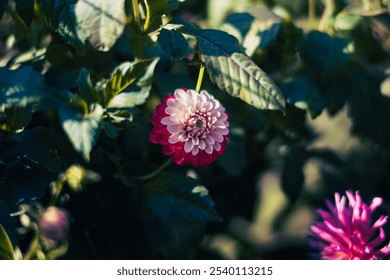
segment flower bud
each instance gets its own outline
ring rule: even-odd
[[[69,220],[67,212],[57,207],[52,206],[47,208],[41,216],[39,223],[39,227],[41,235],[45,238],[49,240],[57,242],[62,240],[66,238],[69,228]]]

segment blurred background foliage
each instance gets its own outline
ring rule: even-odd
[[[206,76],[202,86],[219,99],[229,114],[231,134],[226,153],[210,166],[197,168],[171,166],[158,176],[146,181],[135,180],[134,176],[150,173],[166,160],[159,147],[149,143],[150,119],[161,98],[182,87],[195,88],[199,67],[194,38],[166,29],[145,39],[141,48],[145,58],[159,57],[159,61],[145,60],[136,65],[119,65],[140,55],[135,32],[128,25],[113,39],[61,29],[61,23],[49,17],[50,1],[0,1],[0,13],[5,12],[0,22],[0,66],[18,70],[11,75],[5,68],[0,69],[0,87],[10,87],[16,81],[24,87],[23,96],[15,101],[0,95],[0,220],[14,245],[24,251],[28,246],[32,236],[11,213],[17,212],[21,204],[39,202],[46,205],[50,200],[53,182],[64,176],[65,190],[57,204],[67,209],[72,221],[68,238],[69,246],[62,259],[309,259],[313,253],[306,238],[309,228],[316,216],[315,209],[325,206],[324,199],[333,199],[334,193],[350,189],[359,190],[367,204],[375,196],[382,196],[385,202],[381,210],[386,215],[390,210],[390,103],[390,28],[389,1],[383,0],[257,0],[205,0],[167,1],[178,8],[168,10],[161,23],[165,24],[175,17],[181,17],[203,29],[218,29],[235,36],[249,57],[276,82],[286,100],[286,114],[276,111],[260,110],[223,92]],[[99,102],[93,109],[89,100],[99,100],[99,93],[115,75],[138,80],[128,92],[136,92],[136,98],[129,99],[127,109]],[[193,209],[181,204],[199,184],[206,186],[208,195],[199,199],[190,197]],[[88,181],[88,176],[65,172],[76,165],[96,179]],[[89,128],[90,139],[73,139],[77,130]],[[123,21],[133,22],[130,5],[126,5]],[[90,44],[80,44],[82,36],[89,36]],[[173,193],[180,199],[174,201],[168,196]],[[167,196],[155,195],[156,188]],[[148,26],[152,32],[160,26]],[[116,97],[116,92],[102,91]],[[49,93],[51,97],[34,98]]]

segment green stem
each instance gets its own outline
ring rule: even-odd
[[[308,20],[309,24],[313,24],[315,22],[316,14],[315,8],[316,4],[316,0],[307,0],[309,1],[308,4]]]
[[[200,67],[198,78],[195,91],[199,92],[202,84],[205,68],[204,64],[202,63]]]
[[[137,180],[148,180],[152,178],[160,173],[166,168],[170,165],[171,161],[169,158],[167,161],[157,168],[157,169],[150,173],[145,175],[137,176],[133,176],[130,178]]]
[[[39,239],[38,234],[36,234],[33,239],[31,243],[29,248],[24,257],[25,260],[30,260],[36,255],[37,251],[39,248]]]
[[[142,59],[144,55],[143,48],[142,33],[142,29],[140,15],[139,4],[138,0],[131,0],[133,16],[135,25],[135,41],[136,55],[136,59]]]
[[[57,203],[63,189],[63,182],[58,179],[57,180],[55,183],[55,191],[56,191],[53,196],[48,206],[55,206]]]

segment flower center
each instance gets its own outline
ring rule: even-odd
[[[201,119],[197,119],[199,120],[196,120],[195,126],[198,128],[201,128],[203,125],[203,121]]]
[[[210,129],[212,124],[210,120],[208,120],[207,115],[208,114],[197,111],[189,118],[185,127],[185,129],[189,138],[198,137],[204,138],[205,137],[210,133]]]

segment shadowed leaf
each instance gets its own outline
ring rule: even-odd
[[[160,175],[154,179],[145,186],[145,189],[147,204],[155,217],[167,224],[175,224],[178,226],[186,226],[194,224],[204,223],[214,221],[220,221],[221,219],[214,209],[214,203],[208,193],[207,189],[201,185],[197,180],[190,178],[174,172],[167,172]]]

